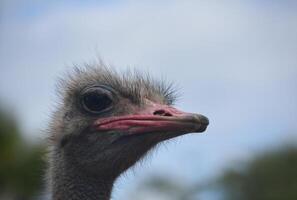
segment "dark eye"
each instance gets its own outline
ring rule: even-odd
[[[84,92],[82,96],[81,102],[84,109],[89,112],[92,113],[97,114],[107,110],[112,107],[112,94],[108,90],[98,87],[93,87],[95,88],[90,88],[85,91]]]

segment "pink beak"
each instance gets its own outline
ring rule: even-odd
[[[127,133],[128,135],[158,132],[165,132],[170,133],[181,134],[197,132],[201,132],[205,131],[209,123],[208,119],[204,116],[199,114],[187,113],[170,106],[151,103],[146,109],[131,115],[109,117],[105,118],[101,118],[95,121],[94,126],[95,130],[100,131],[118,131]]]

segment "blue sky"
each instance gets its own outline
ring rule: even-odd
[[[1,62],[0,85],[0,99],[18,118],[26,136],[33,139],[42,139],[46,135],[39,131],[45,128],[55,100],[55,81],[64,71],[71,70],[72,65],[94,60],[98,54],[108,63],[122,70],[133,67],[149,71],[157,77],[164,77],[177,83],[181,89],[182,97],[176,105],[183,110],[202,113],[209,117],[211,123],[206,134],[193,134],[180,138],[160,147],[144,166],[137,168],[118,181],[114,194],[115,199],[129,199],[129,191],[133,191],[137,182],[153,173],[166,174],[179,177],[181,180],[198,182],[222,172],[224,168],[242,160],[248,160],[257,152],[296,140],[297,136],[297,56],[297,17],[295,1],[262,1],[232,0],[214,1],[124,1],[46,1],[30,1],[2,1],[0,19],[0,58]]]

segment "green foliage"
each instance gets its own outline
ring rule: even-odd
[[[178,179],[170,179],[172,178],[164,175],[154,175],[149,178],[145,180],[140,184],[137,187],[130,195],[128,199],[140,200],[147,199],[153,199],[157,198],[161,200],[168,200],[166,199],[175,200],[193,200],[192,195],[189,190],[190,189],[189,185],[186,184]]]
[[[32,199],[43,186],[42,175],[43,173],[42,169],[45,167],[45,163],[42,158],[45,152],[45,148],[43,146],[39,145],[26,144],[22,138],[19,130],[15,120],[10,116],[5,113],[0,111],[0,199]]]
[[[290,147],[279,151],[266,153],[258,157],[248,164],[244,169],[238,170],[228,170],[221,179],[221,184],[226,192],[226,199],[231,200],[235,199],[248,200],[252,199],[255,200],[297,200],[297,147]]]
[[[205,180],[199,183],[191,184],[178,181],[178,178],[159,176],[152,176],[141,184],[138,188],[136,193],[132,199],[145,199],[147,198],[142,198],[141,193],[158,194],[155,196],[164,196],[160,199],[190,200],[197,199],[206,194],[214,194],[221,199],[232,200],[297,200],[297,146],[289,146],[279,150],[272,151],[259,155],[249,162],[240,165],[232,165],[233,168],[225,171],[221,177],[218,177],[210,181]]]

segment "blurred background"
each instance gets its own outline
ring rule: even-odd
[[[150,199],[163,200],[199,200],[272,199],[293,200],[297,199],[297,24],[297,0],[206,0],[166,1],[76,0],[48,1],[26,0],[0,0],[0,200],[17,200],[46,199],[44,180],[46,144],[46,127],[55,102],[55,83],[57,78],[77,64],[96,60],[99,56],[108,64],[122,70],[133,67],[147,71],[157,77],[164,77],[178,84],[182,96],[176,106],[187,111],[202,113],[210,118],[210,126],[205,134],[192,134],[180,137],[161,146],[146,160],[144,165],[134,167],[117,180],[113,193],[113,200],[146,200]]]

